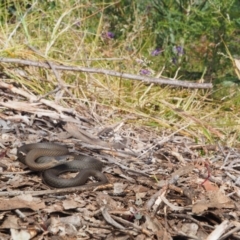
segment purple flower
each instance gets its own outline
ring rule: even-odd
[[[160,54],[162,51],[160,48],[157,48],[151,52],[152,57],[153,56],[156,56]]]
[[[140,72],[141,75],[149,75],[150,73],[150,71],[146,69],[141,69]]]
[[[181,55],[185,54],[184,53],[184,51],[183,47],[179,46],[174,46],[173,50],[176,54]]]
[[[106,35],[107,38],[112,38],[110,39],[114,38],[114,33],[112,32],[107,32]]]

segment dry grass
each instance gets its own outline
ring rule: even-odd
[[[104,4],[95,4],[87,1],[74,5],[65,0],[53,9],[47,9],[47,3],[41,4],[36,1],[28,10],[16,1],[16,17],[9,16],[7,12],[3,16],[0,39],[2,57],[9,57],[34,60],[48,60],[68,65],[93,67],[137,74],[147,61],[146,56],[141,50],[142,44],[151,44],[151,33],[148,37],[140,22],[135,23],[135,30],[126,34],[127,38],[124,40],[107,38],[103,36],[108,32],[109,23],[104,11],[108,7],[114,3]],[[238,96],[238,88],[233,88],[228,92],[224,92],[224,101],[213,98],[215,90],[190,90],[143,84],[143,83],[101,75],[71,72],[61,72],[61,77],[67,85],[74,98],[66,94],[62,96],[60,100],[63,105],[65,101],[75,106],[80,102],[84,102],[92,110],[97,103],[112,108],[122,113],[122,119],[127,118],[129,114],[135,114],[134,125],[148,125],[157,131],[162,131],[167,128],[174,132],[190,136],[197,141],[204,138],[207,142],[215,142],[220,140],[229,146],[238,145],[240,129],[239,125]],[[30,67],[22,68],[2,63],[2,71],[8,75],[9,83],[13,81],[36,94],[43,95],[54,89],[59,84],[51,70],[41,69]],[[39,56],[27,46],[33,46],[39,50],[43,56]],[[164,66],[159,66],[159,72],[155,72],[152,76],[159,76],[164,69]],[[135,48],[129,52],[129,43],[134,43]],[[56,96],[50,94],[49,99],[54,100]],[[118,122],[118,118],[111,120]]]

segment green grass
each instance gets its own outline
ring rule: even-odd
[[[7,1],[15,3],[15,13],[9,13],[9,5],[1,6],[2,13],[0,42],[1,46],[1,57],[8,57],[44,61],[45,59],[67,65],[93,67],[114,70],[120,72],[138,74],[142,68],[152,69],[152,76],[162,75],[167,76],[171,75],[179,69],[171,67],[169,63],[159,57],[154,58],[149,54],[154,47],[155,36],[151,29],[144,28],[144,20],[136,10],[133,14],[136,20],[116,30],[123,33],[119,38],[109,39],[104,37],[105,32],[112,31],[110,19],[106,11],[113,6],[115,2],[104,3],[97,1],[81,1],[73,5],[72,1],[61,1],[62,3],[51,4],[46,1],[37,1],[36,5],[32,0],[32,8],[27,10],[26,6],[28,1]],[[151,126],[155,131],[161,132],[167,130],[189,136],[199,141],[214,142],[220,141],[230,146],[238,146],[240,133],[239,92],[238,87],[218,85],[212,90],[189,90],[165,86],[149,85],[139,82],[102,75],[62,71],[61,78],[72,87],[68,88],[76,98],[71,100],[67,95],[62,98],[62,105],[66,101],[71,101],[73,106],[81,102],[87,103],[90,107],[96,103],[120,111],[123,119],[130,114],[135,114],[134,124]],[[36,94],[42,95],[54,89],[58,83],[51,70],[28,67],[24,68],[28,76],[23,76],[9,64],[3,64],[3,70],[16,82],[21,84]],[[28,45],[33,46],[43,54],[43,58],[29,49]],[[226,71],[233,73],[236,69],[232,63]],[[119,121],[118,117],[110,121]],[[230,49],[227,56],[231,58]],[[123,11],[121,4],[118,10]],[[133,124],[133,119],[127,121]],[[194,62],[197,66],[197,57]],[[190,68],[190,64],[186,65]]]

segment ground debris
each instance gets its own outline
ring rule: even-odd
[[[0,208],[1,212],[0,239],[60,239],[194,239],[240,239],[239,215],[240,181],[240,166],[239,162],[240,150],[217,145],[207,145],[180,134],[166,131],[162,134],[146,126],[137,126],[132,124],[133,116],[125,115],[123,120],[116,122],[106,116],[115,115],[114,119],[122,119],[121,113],[100,105],[90,114],[85,105],[79,103],[76,108],[68,107],[72,104],[66,101],[64,107],[52,101],[30,94],[23,89],[1,82],[0,90],[8,92],[4,99],[0,96],[1,113],[0,128],[2,132],[0,139],[0,179]],[[82,187],[67,189],[51,189],[43,183],[40,174],[30,171],[16,159],[16,149],[25,143],[32,143],[41,141],[57,142],[68,146],[70,151],[95,157],[105,163],[104,172],[109,180],[109,184],[90,189]]]

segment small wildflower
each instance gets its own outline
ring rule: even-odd
[[[160,54],[160,53],[163,51],[159,48],[156,49],[151,52],[152,57],[153,56],[156,56]]]
[[[146,69],[141,69],[140,72],[141,75],[149,75],[150,73],[150,71]]]
[[[183,47],[179,46],[174,46],[173,50],[176,54],[181,55],[185,54],[184,53],[184,51]]]
[[[176,48],[179,55],[183,55],[184,54],[184,50],[183,47],[179,46],[176,47]]]
[[[110,39],[114,38],[114,33],[112,32],[107,32],[106,35],[107,38],[112,38]]]
[[[109,39],[113,39],[114,37],[114,33],[112,32],[104,32],[101,34],[103,39],[108,40]]]

